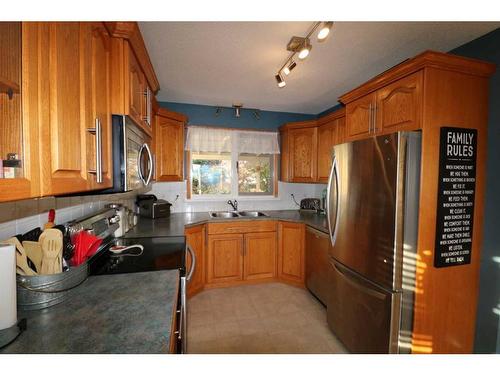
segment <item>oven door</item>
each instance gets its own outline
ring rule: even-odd
[[[125,119],[125,146],[124,144],[125,152],[124,174],[125,176],[125,191],[133,190],[147,186],[151,183],[153,172],[153,156],[149,146],[151,139],[136,125],[127,116]]]

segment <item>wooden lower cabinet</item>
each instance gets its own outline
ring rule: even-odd
[[[276,277],[276,249],[277,247],[276,232],[266,232],[262,233],[249,233],[244,235],[244,280],[250,280],[272,278]]]
[[[206,229],[205,225],[194,226],[196,227],[185,228],[186,244],[189,245],[194,252],[196,257],[195,269],[192,277],[187,286],[187,290],[188,296],[191,296],[203,289],[205,282],[205,263],[204,259],[205,255]],[[192,260],[190,256],[186,254],[186,268],[188,273],[192,265]]]
[[[278,278],[302,285],[304,284],[305,264],[304,260],[305,244],[305,224],[286,222],[280,222],[278,226]]]
[[[207,267],[207,283],[219,283],[239,281],[243,280],[243,251],[244,245],[243,238],[243,234],[223,234],[219,235],[212,235],[208,236]]]

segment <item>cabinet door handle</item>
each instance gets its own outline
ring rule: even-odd
[[[371,134],[372,130],[372,126],[373,118],[372,113],[373,115],[372,108],[372,103],[370,103],[369,106],[369,134]]]
[[[376,129],[377,123],[377,103],[374,104],[374,110],[373,108],[374,113],[373,118],[373,132],[376,133],[377,131],[377,127]]]
[[[88,128],[87,131],[95,135],[95,138],[96,168],[95,170],[89,170],[88,172],[96,175],[96,182],[100,184],[103,183],[102,157],[102,128],[101,123],[99,118],[95,118],[95,128]]]

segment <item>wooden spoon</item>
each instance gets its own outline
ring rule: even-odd
[[[39,239],[42,251],[41,271],[39,272],[42,274],[53,274],[62,272],[62,260],[63,240],[63,236],[60,230],[54,229],[45,229],[41,235]]]
[[[38,274],[30,268],[27,261],[27,256],[25,250],[19,241],[16,237],[12,237],[4,241],[4,243],[10,244],[15,246],[16,250],[16,267],[18,271],[21,270],[25,275],[32,276]],[[22,272],[17,272],[20,273]]]
[[[41,269],[41,264],[43,255],[40,243],[37,241],[23,241],[22,244],[25,250],[27,256],[34,264],[37,270],[40,271]]]

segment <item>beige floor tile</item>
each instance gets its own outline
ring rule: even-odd
[[[306,290],[280,283],[259,284],[209,290],[203,292],[190,299],[189,304],[188,336],[190,353],[226,353],[251,354],[282,353],[286,354],[299,353],[346,353],[345,349],[328,327],[325,307]]]

